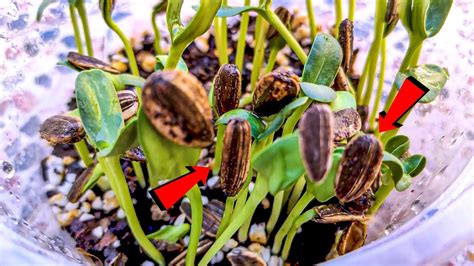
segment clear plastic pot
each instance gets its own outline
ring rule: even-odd
[[[472,159],[474,147],[474,91],[472,87],[474,80],[472,54],[474,4],[469,1],[456,1],[442,31],[435,37],[426,42],[420,62],[439,64],[449,69],[450,79],[438,100],[430,104],[416,106],[415,110],[402,128],[402,133],[410,135],[412,152],[425,154],[428,159],[427,169],[415,179],[411,189],[401,193],[393,192],[369,226],[370,231],[367,245],[357,251],[326,263],[364,265],[379,264],[423,264],[447,262],[465,263],[472,250],[474,235],[474,163]],[[0,251],[2,264],[68,264],[85,262],[74,246],[74,240],[59,227],[45,195],[47,188],[40,171],[41,160],[51,152],[51,148],[38,138],[38,127],[46,117],[67,110],[67,104],[73,92],[75,72],[55,65],[70,50],[75,50],[67,9],[67,1],[60,1],[47,9],[41,23],[35,22],[35,14],[41,0],[13,0],[0,2],[0,213]],[[144,30],[150,31],[149,13],[153,4],[148,1],[117,1],[114,17],[129,36],[140,36]],[[104,59],[121,46],[118,40],[106,27],[97,8],[97,1],[87,1],[96,57]],[[374,3],[367,0],[357,2],[355,42],[364,55],[372,38]],[[389,88],[407,44],[407,36],[400,24],[388,40],[388,65],[385,88]],[[317,1],[315,10],[317,22],[325,27],[334,20],[332,1]],[[297,6],[301,1],[274,1],[274,5]],[[191,6],[199,1],[186,1],[185,12],[192,12]],[[360,67],[364,62],[360,58],[357,63]],[[161,29],[167,29],[162,21]]]

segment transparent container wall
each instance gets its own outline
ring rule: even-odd
[[[0,2],[0,236],[0,250],[8,262],[19,261],[36,263],[53,258],[55,263],[81,263],[81,257],[74,247],[74,240],[57,225],[54,215],[48,206],[45,192],[47,188],[40,171],[41,160],[51,152],[51,148],[39,138],[38,129],[43,120],[49,116],[67,110],[67,103],[73,94],[75,73],[67,68],[56,66],[57,62],[64,59],[67,52],[75,48],[66,0],[58,1],[47,9],[40,24],[35,21],[36,12],[41,0],[9,0]],[[411,136],[411,152],[425,154],[429,161],[423,173],[415,179],[412,188],[402,193],[394,191],[370,225],[369,242],[379,239],[356,252],[341,258],[375,258],[374,250],[388,253],[390,244],[397,243],[401,249],[407,238],[404,232],[415,231],[429,235],[427,221],[437,221],[439,228],[451,220],[462,220],[467,234],[472,234],[473,215],[445,216],[451,210],[456,210],[455,203],[466,199],[464,193],[472,193],[473,170],[462,173],[472,156],[474,148],[474,98],[472,65],[474,26],[472,22],[474,4],[469,1],[456,1],[442,31],[424,45],[420,62],[438,64],[449,69],[450,78],[439,98],[431,104],[418,105],[403,127],[401,133]],[[129,36],[140,37],[143,31],[150,31],[149,13],[154,1],[131,1],[119,0],[113,17]],[[111,53],[120,47],[119,39],[106,28],[97,8],[97,1],[86,1],[94,43],[96,57],[106,60]],[[373,27],[374,1],[357,1],[355,29],[355,46],[362,51],[357,64],[361,69],[372,35]],[[408,43],[405,30],[399,25],[388,39],[387,69],[384,98],[390,87]],[[326,29],[334,22],[333,1],[315,1],[316,21]],[[302,8],[304,1],[274,1],[274,6],[283,5]],[[199,2],[186,0],[185,12],[192,14],[191,6]],[[458,178],[457,187],[443,194]],[[429,215],[427,220],[426,215],[433,208],[437,209]],[[62,189],[67,192],[69,188],[66,184]],[[160,29],[167,29],[162,21]],[[436,240],[442,242],[448,238],[441,238]]]

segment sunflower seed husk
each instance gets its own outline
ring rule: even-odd
[[[385,22],[384,37],[388,36],[393,30],[396,26],[399,20],[400,2],[400,0],[388,0],[385,16]]]
[[[196,255],[201,255],[209,249],[213,242],[214,241],[212,241],[208,239],[204,239],[200,241],[199,240],[198,246],[196,251]],[[185,258],[187,253],[187,249],[186,249],[173,259],[169,264],[169,265],[173,265],[180,266],[185,265]]]
[[[368,126],[368,122],[369,110],[368,106],[357,106],[357,112],[359,113],[361,121],[361,130],[365,132],[367,131]]]
[[[238,108],[241,95],[241,75],[239,70],[236,65],[232,64],[223,64],[220,68],[214,80],[214,90],[215,106],[218,114],[221,115],[233,109]]]
[[[143,151],[141,147],[137,147],[124,151],[126,152],[122,155],[122,159],[124,159],[130,161],[134,161],[142,163],[146,163],[146,159]]]
[[[120,74],[121,72],[110,65],[98,59],[84,55],[74,52],[69,52],[67,56],[67,61],[72,65],[81,70],[98,69],[114,74]]]
[[[227,258],[230,262],[232,266],[264,266],[268,265],[266,263],[261,256],[254,252],[250,251],[246,248],[242,247],[238,247],[233,249],[227,254]]]
[[[138,111],[139,105],[138,98],[135,92],[131,90],[123,90],[118,92],[117,93],[117,94],[121,108],[124,121],[126,121],[132,117],[135,116]]]
[[[334,113],[334,141],[338,142],[349,138],[353,136],[360,131],[361,127],[361,120],[359,114],[355,109],[351,108],[347,108],[341,110]]]
[[[359,214],[353,214],[343,209],[340,205],[331,204],[329,205],[321,205],[314,208],[314,210],[318,216],[312,219],[314,222],[324,224],[331,224],[343,222],[360,221],[367,221],[369,217]]]
[[[360,222],[356,221],[352,222],[348,229],[344,233],[342,237],[339,242],[337,250],[339,255],[343,255],[355,250],[363,246],[365,242],[367,235],[367,224]]]
[[[224,204],[220,201],[216,200],[212,200],[208,205],[204,206],[203,211],[203,217],[202,232],[208,236],[215,237],[219,226],[221,221],[222,216],[224,207]],[[189,222],[192,222],[191,209],[190,203],[182,201],[180,209],[186,216]]]
[[[178,70],[167,70],[154,73],[148,77],[143,90],[143,108],[146,115],[157,131],[166,138],[180,145],[191,147],[205,147],[212,144],[214,137],[211,109],[203,86],[195,77],[186,72]]]
[[[347,19],[346,19],[341,22],[341,23],[339,27],[339,42],[341,46],[343,53],[343,59],[341,65],[344,71],[345,72],[349,71],[350,68],[352,64],[353,44],[353,24],[351,20]]]
[[[305,168],[308,176],[310,179],[316,182],[320,182],[324,180],[332,162],[333,136],[333,116],[332,112],[328,106],[324,104],[313,104],[304,114],[299,125],[300,133],[299,144],[300,142],[300,150]]]
[[[351,91],[351,86],[352,86],[349,79],[345,73],[342,67],[339,67],[338,71],[335,78],[334,83],[332,87],[335,91]]]
[[[369,189],[379,173],[381,167],[383,156],[383,152],[382,145],[378,139],[372,135],[361,135],[351,140],[348,144],[341,159],[336,176],[335,183],[336,197],[342,202],[350,202],[360,197]]]
[[[255,113],[260,116],[268,116],[276,113],[282,109],[286,105],[296,98],[300,91],[300,87],[297,76],[288,72],[275,71],[270,73],[269,73],[262,77],[257,84],[253,97],[253,106]]]
[[[274,11],[274,12],[285,26],[289,27],[290,22],[291,20],[291,13],[284,7],[282,6],[278,6]],[[267,32],[266,38],[268,39],[266,40],[271,40],[279,35],[278,31],[272,26],[270,26]]]
[[[58,144],[70,144],[78,142],[85,138],[86,133],[80,119],[76,117],[65,115],[55,115],[45,120],[40,127],[39,131],[41,138],[46,140],[53,145]]]
[[[220,179],[221,187],[228,197],[233,197],[238,193],[242,187],[248,175],[250,160],[250,152],[252,139],[251,134],[251,128],[249,122],[245,120],[231,120],[225,129],[223,141],[223,151],[220,169]]]
[[[82,195],[82,191],[85,185],[89,179],[91,177],[96,166],[96,164],[93,164],[87,168],[78,175],[73,183],[73,184],[67,196],[68,200],[72,203],[76,203]]]

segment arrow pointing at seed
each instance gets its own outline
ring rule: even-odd
[[[383,111],[379,113],[379,132],[383,132],[399,128],[403,125],[397,122],[397,121],[409,111],[425,94],[429,92],[429,89],[420,82],[413,77],[406,78],[401,87],[394,100],[389,108],[387,112]]]
[[[200,181],[204,185],[211,173],[211,169],[207,167],[193,166],[186,167],[190,172],[162,185],[148,191],[158,206],[162,209],[169,209],[177,202],[196,184]]]

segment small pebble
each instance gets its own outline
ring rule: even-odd
[[[59,214],[61,212],[61,208],[60,208],[56,206],[52,206],[51,208],[53,213],[55,214]]]
[[[67,211],[70,211],[74,209],[77,209],[79,207],[79,203],[78,202],[74,203],[69,202],[65,205],[64,209]]]
[[[119,219],[123,219],[125,218],[125,214],[122,208],[119,208],[117,212],[117,218]]]
[[[205,196],[201,196],[202,200],[202,204],[205,205],[207,205],[209,202],[208,198]]]
[[[261,255],[263,259],[267,262],[269,262],[271,256],[271,252],[270,248],[264,247],[262,250]]]
[[[267,238],[265,230],[265,223],[261,223],[259,224],[253,224],[250,229],[249,236],[249,237],[252,242],[256,242],[262,244],[266,244],[267,242]]]
[[[68,203],[68,201],[65,195],[61,193],[57,193],[48,200],[49,204],[53,204],[58,206],[63,207]]]
[[[72,210],[67,213],[63,213],[58,215],[57,218],[60,225],[64,227],[65,226],[67,226],[71,224],[73,219],[77,218],[80,214],[79,210],[75,209],[73,210]]]
[[[101,210],[103,207],[103,203],[101,198],[100,197],[96,197],[92,202],[91,207],[92,205],[92,209],[99,210]]]
[[[209,178],[206,184],[207,184],[207,186],[211,189],[217,188],[219,184],[219,176],[214,176],[210,178]]]
[[[264,198],[261,203],[264,209],[268,209],[269,208],[271,204],[269,200],[266,198]]]
[[[73,157],[69,156],[65,156],[63,159],[64,166],[65,165],[67,166],[72,164],[75,160]]]
[[[68,173],[68,175],[67,173],[65,177],[66,181],[67,181],[71,183],[73,183],[75,180],[77,175],[73,173]]]
[[[105,212],[109,212],[119,207],[119,204],[117,198],[113,197],[113,198],[104,199],[103,206],[103,208]]]
[[[116,60],[114,60],[113,62],[112,60],[111,66],[119,71],[123,73],[127,71],[128,70],[128,66],[124,62]]]
[[[187,237],[186,235],[183,239],[184,246],[187,247],[189,243],[190,238],[188,234]]]
[[[112,247],[116,248],[120,247],[121,243],[120,240],[116,240],[112,243]]]
[[[281,258],[277,256],[273,255],[274,256],[271,256],[268,262],[268,266],[282,266],[283,264],[283,262]]]
[[[87,202],[84,202],[81,204],[80,211],[84,213],[89,213],[91,209],[91,204]]]
[[[224,253],[221,251],[220,251],[212,258],[210,263],[211,265],[214,264],[220,263],[222,261],[224,257]]]
[[[48,171],[47,175],[49,183],[55,186],[59,186],[63,178],[62,175],[58,174],[53,170],[55,169],[49,168]]]
[[[89,221],[95,219],[95,216],[91,214],[87,213],[83,213],[79,218],[80,223],[81,222],[84,222]]]
[[[253,191],[255,183],[254,185],[254,182],[250,182],[249,185],[249,187],[248,188],[250,193]]]
[[[95,193],[91,190],[86,191],[80,198],[79,201],[82,202],[88,201],[92,202],[96,197]]]
[[[226,243],[222,249],[225,252],[227,252],[234,248],[238,246],[238,242],[237,241],[233,239],[229,239]]]
[[[249,250],[255,253],[260,254],[261,254],[263,250],[263,246],[261,244],[257,243],[253,243],[248,246],[248,250]]]
[[[60,192],[66,195],[67,194],[68,194],[71,189],[72,185],[72,183],[66,182],[64,183],[56,189]]]
[[[152,262],[147,260],[145,261],[140,265],[143,266],[152,266],[156,265]]]
[[[115,198],[115,194],[113,190],[109,190],[103,194],[104,201],[106,199],[110,199]]]
[[[103,235],[104,231],[102,227],[103,226],[98,226],[94,228],[91,233],[92,233],[92,234],[95,238],[100,239]]]
[[[150,210],[152,215],[152,220],[157,221],[161,220],[165,221],[169,221],[171,218],[169,214],[166,210],[164,211],[161,210],[158,206],[154,204],[151,208]]]
[[[186,215],[184,214],[180,214],[176,219],[174,222],[174,225],[177,226],[183,224],[186,218]]]

